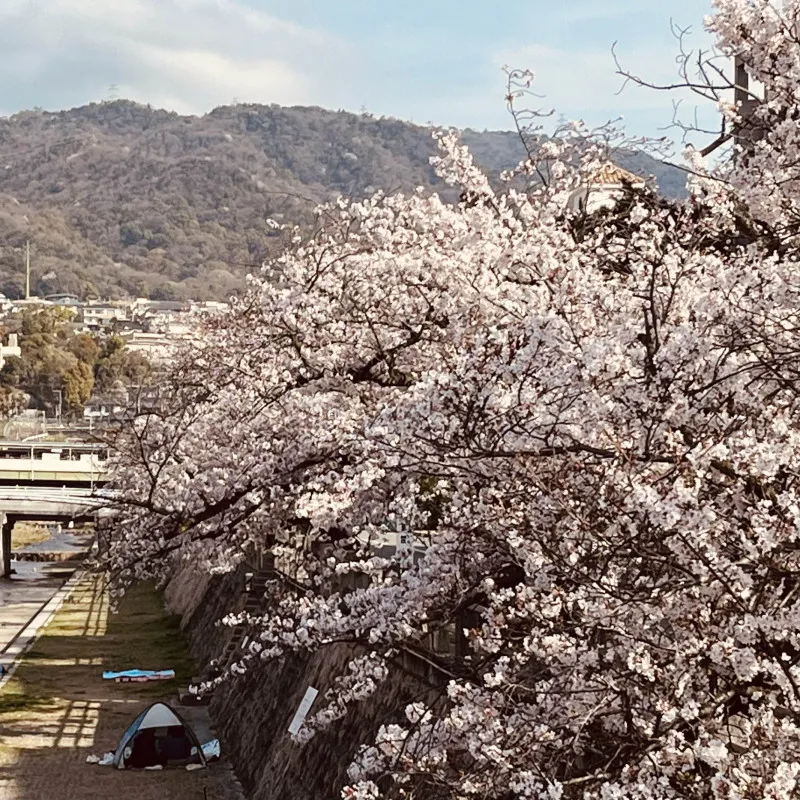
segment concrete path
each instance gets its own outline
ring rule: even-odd
[[[47,563],[13,562],[17,573],[8,579],[0,579],[0,662],[3,662],[2,656],[14,639],[43,606],[49,601],[73,571],[72,567],[61,567]]]

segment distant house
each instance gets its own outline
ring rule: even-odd
[[[132,331],[121,333],[129,352],[139,352],[153,364],[165,364],[171,361],[176,346],[182,337],[170,337],[165,334]]]
[[[174,300],[164,301],[152,300],[145,298],[137,298],[129,304],[133,317],[144,317],[148,315],[168,313],[177,314],[191,312],[194,304],[190,301]]]
[[[75,308],[82,306],[83,304],[82,300],[77,296],[69,293],[65,293],[61,294],[57,294],[47,295],[45,299],[54,304],[62,307]]]
[[[179,313],[189,313],[192,309],[192,303],[189,301],[149,301],[147,311],[151,313],[162,313],[166,312]]]
[[[123,334],[136,331],[136,332],[140,332],[144,331],[144,324],[139,321],[127,319],[122,320],[115,320],[113,324],[113,328],[116,333]]]
[[[188,333],[190,329],[187,324],[190,315],[193,309],[192,303],[187,301],[149,301],[145,307],[140,306],[139,318],[143,320],[147,330],[154,333],[173,334],[181,335]]]
[[[6,297],[3,293],[0,293],[0,315],[6,315],[12,310],[14,306],[13,302]]]
[[[84,407],[82,416],[86,419],[97,420],[120,419],[125,415],[127,405],[118,398],[91,398]]]
[[[45,298],[37,297],[29,297],[31,298],[17,300],[13,301],[13,306],[14,310],[23,310],[27,308],[34,308],[53,307],[55,304]]]
[[[83,411],[84,418],[90,420],[109,420],[120,421],[131,418],[136,414],[156,410],[159,405],[162,390],[156,385],[135,386],[126,388],[119,382],[117,388],[103,396],[92,396],[85,405]]]
[[[192,306],[192,313],[197,314],[213,314],[224,313],[230,309],[230,304],[226,302],[214,301],[204,301],[202,302],[194,303]]]
[[[570,211],[592,213],[602,208],[613,207],[624,194],[628,187],[636,189],[644,188],[648,183],[642,178],[628,171],[611,162],[608,162],[595,172],[577,189],[571,194],[568,204]]]
[[[102,327],[108,325],[117,320],[125,320],[127,316],[125,308],[118,306],[107,304],[94,304],[84,306],[82,310],[83,322],[88,327]]]

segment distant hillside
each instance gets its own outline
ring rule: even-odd
[[[64,291],[105,296],[146,295],[156,298],[191,297],[197,299],[223,298],[241,287],[244,275],[281,247],[280,239],[264,222],[268,218],[304,225],[311,223],[314,204],[340,194],[360,196],[376,190],[410,190],[421,184],[446,194],[451,191],[437,180],[427,161],[435,149],[428,129],[405,122],[313,108],[243,105],[219,108],[202,117],[186,117],[122,100],[58,112],[24,112],[0,121],[0,290],[12,298],[23,292],[24,241],[32,241],[33,288],[38,295]],[[514,133],[465,131],[463,135],[478,161],[492,176],[517,164],[524,152]],[[684,174],[639,153],[618,159],[631,170],[655,175],[664,194],[681,196]]]
[[[489,131],[479,132],[468,129],[462,132],[462,139],[469,148],[477,162],[490,172],[496,174],[514,167],[527,156],[518,134],[512,131]],[[633,151],[621,151],[615,154],[614,159],[619,165],[636,174],[654,177],[659,190],[665,197],[677,199],[686,197],[686,172],[663,163],[643,152]]]

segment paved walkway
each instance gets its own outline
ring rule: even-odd
[[[87,764],[86,756],[114,750],[123,731],[141,710],[156,699],[173,700],[177,681],[142,684],[118,684],[102,680],[102,670],[136,666],[146,668],[173,667],[183,684],[192,670],[173,620],[167,618],[153,589],[138,589],[123,604],[119,614],[109,615],[107,594],[95,577],[84,577],[23,660],[19,668],[0,693],[0,800],[242,800],[225,762],[213,762],[207,770],[188,771],[180,767],[156,771],[119,770]],[[179,709],[194,726],[202,741],[208,735],[204,709]]]
[[[29,562],[13,562],[13,566],[18,572],[9,579],[0,579],[0,655],[4,652],[16,636],[45,603],[50,599],[73,570],[55,565]]]

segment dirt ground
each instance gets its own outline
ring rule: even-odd
[[[212,763],[207,770],[188,771],[180,767],[156,771],[119,770],[85,763],[88,755],[114,750],[124,729],[149,703],[159,699],[174,703],[178,687],[186,685],[195,668],[188,656],[175,619],[165,615],[159,595],[150,587],[139,587],[125,599],[118,614],[109,614],[107,595],[97,579],[85,576],[26,656],[14,676],[0,692],[0,800],[242,800],[225,761]],[[101,679],[103,670],[134,668],[175,668],[176,680],[141,684],[119,684]],[[193,723],[201,742],[210,736],[204,709],[175,708]]]

